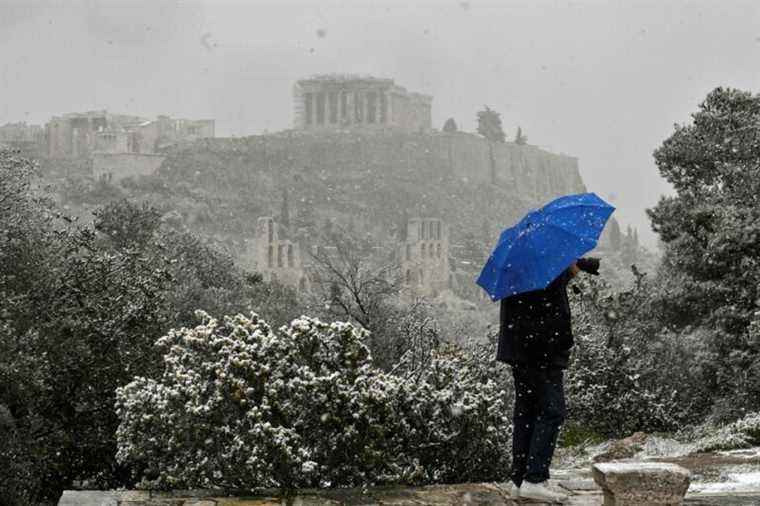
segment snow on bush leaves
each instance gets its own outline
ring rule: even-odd
[[[147,485],[161,487],[213,487],[233,489],[252,489],[263,487],[345,486],[394,482],[421,483],[506,478],[511,430],[502,391],[491,381],[483,382],[459,365],[463,352],[438,355],[425,375],[394,376],[375,369],[365,341],[367,332],[346,322],[327,323],[304,316],[275,332],[255,314],[249,318],[239,315],[218,320],[200,311],[201,326],[173,330],[156,342],[164,353],[165,370],[159,381],[140,377],[117,391],[117,412],[121,420],[118,432],[118,459],[146,467]]]

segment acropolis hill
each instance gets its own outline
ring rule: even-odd
[[[403,239],[410,218],[441,219],[447,227],[453,271],[460,272],[466,286],[472,285],[469,279],[501,228],[517,220],[525,211],[562,194],[586,191],[575,158],[548,152],[537,147],[508,142],[491,144],[479,135],[462,132],[442,132],[430,127],[430,106],[433,97],[410,93],[389,79],[329,77],[298,81],[294,89],[294,128],[276,133],[239,138],[207,138],[169,148],[158,174],[172,187],[192,186],[213,197],[202,208],[198,202],[183,212],[196,226],[233,243],[240,252],[244,242],[256,236],[256,217],[272,217],[281,223],[286,215],[292,238],[299,232],[311,237],[330,220],[386,244]]]

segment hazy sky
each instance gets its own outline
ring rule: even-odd
[[[637,226],[644,241],[654,241],[644,210],[670,189],[658,174],[650,154],[672,131],[674,122],[685,123],[708,92],[718,85],[759,91],[760,85],[760,1],[514,1],[446,0],[422,2],[310,1],[233,2],[81,1],[47,2],[0,0],[0,124],[16,120],[43,124],[52,114],[104,108],[121,113],[216,118],[218,135],[246,135],[289,128],[292,115],[291,92],[295,80],[316,73],[360,73],[393,78],[404,87],[433,95],[433,123],[439,129],[447,117],[454,117],[462,130],[474,131],[476,111],[486,104],[500,112],[509,138],[520,124],[530,143],[578,157],[585,185],[617,206],[620,223]]]

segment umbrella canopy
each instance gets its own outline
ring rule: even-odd
[[[562,196],[539,209],[529,212],[518,224],[503,231],[495,248],[476,281],[494,301],[516,294],[544,288],[578,258],[595,247],[605,224],[615,208],[593,193]]]

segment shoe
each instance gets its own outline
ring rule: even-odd
[[[510,498],[515,499],[521,498],[520,493],[520,487],[518,486],[513,482],[512,481],[511,486],[509,491],[510,497]]]
[[[561,504],[568,500],[568,496],[551,490],[546,486],[546,482],[534,483],[524,481],[520,488],[520,499],[530,499]]]

